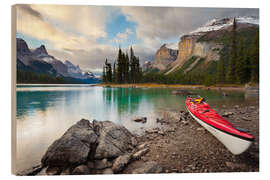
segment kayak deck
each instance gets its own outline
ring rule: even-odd
[[[252,141],[254,140],[254,137],[243,130],[241,130],[241,128],[234,127],[232,123],[229,122],[218,114],[215,110],[211,109],[209,105],[207,103],[203,102],[199,103],[200,104],[191,103],[192,99],[191,98],[187,98],[186,102],[186,106],[190,112],[191,113],[200,120],[204,123],[205,123],[213,127],[214,128],[223,132],[231,135],[245,140]]]

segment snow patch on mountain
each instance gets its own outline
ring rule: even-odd
[[[78,64],[77,66],[76,66],[69,61],[67,60],[64,62],[65,64],[68,68],[68,74],[72,77],[82,79],[95,78],[95,76],[92,72],[88,71],[85,71],[81,70],[81,69]]]
[[[46,57],[42,57],[42,61],[43,60],[48,63],[52,63],[55,59],[53,57],[49,56],[44,56]]]
[[[223,29],[232,25],[233,23],[233,18],[225,18],[221,19],[213,19],[209,21],[204,25],[189,33],[189,34],[194,35],[206,32],[215,31],[222,29]],[[259,25],[259,21],[258,17],[248,16],[250,17],[237,17],[236,20],[237,23],[241,23],[252,24]]]
[[[166,44],[166,47],[169,49],[178,50],[178,43],[177,42],[175,43],[170,43]]]

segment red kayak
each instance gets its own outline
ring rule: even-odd
[[[226,148],[232,152],[234,154],[240,154],[247,150],[254,140],[253,136],[247,133],[247,130],[241,128],[235,127],[229,122],[218,114],[217,112],[210,108],[210,107],[206,102],[205,103],[203,98],[194,98],[188,97],[185,102],[187,109],[193,118],[205,128],[212,134],[220,141],[224,144]]]

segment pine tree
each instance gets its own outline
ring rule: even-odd
[[[115,62],[113,66],[112,77],[112,82],[115,83],[116,83],[117,75],[116,69],[116,65]]]
[[[250,56],[251,62],[251,81],[256,83],[259,82],[259,32],[257,32],[253,42]]]
[[[104,65],[103,67],[103,71],[102,80],[105,84],[107,81],[106,74],[106,70]]]
[[[142,71],[140,67],[139,58],[137,57],[135,57],[135,83],[136,83],[140,82],[142,73]]]
[[[119,49],[117,61],[117,82],[119,83],[123,83],[123,54],[121,49],[119,46]]]
[[[126,53],[125,56],[124,71],[124,75],[125,83],[128,83],[129,81],[129,60],[128,53]]]
[[[222,84],[225,83],[226,78],[225,75],[225,64],[224,59],[222,56],[218,62],[217,69],[217,82]]]
[[[248,81],[249,79],[248,71],[247,60],[245,54],[244,55],[243,39],[241,38],[239,42],[238,49],[236,65],[236,74],[237,82],[241,83],[242,84]]]
[[[234,18],[233,22],[232,37],[232,41],[230,51],[229,63],[227,75],[227,82],[230,83],[234,83],[235,81],[235,70],[237,55],[237,51],[236,34],[236,19]]]
[[[108,68],[107,75],[107,80],[110,84],[112,81],[112,71],[111,64],[109,63],[106,65],[108,66],[107,70]]]
[[[134,52],[132,46],[130,49],[130,81],[131,83],[135,83],[136,79],[136,57],[134,56]]]

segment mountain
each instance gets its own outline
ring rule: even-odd
[[[152,64],[151,61],[145,61],[143,65],[142,66],[142,71],[145,71],[149,69],[149,67],[150,69]]]
[[[156,54],[155,59],[151,67],[152,70],[158,70],[162,73],[169,74],[176,72],[180,70],[185,73],[192,71],[196,68],[203,70],[209,68],[215,69],[211,66],[216,66],[216,62],[220,59],[221,55],[227,56],[229,52],[228,51],[228,47],[230,42],[230,38],[232,33],[233,18],[223,18],[221,19],[214,19],[208,22],[204,25],[200,27],[181,37],[178,46],[177,53],[175,52],[176,50],[169,49],[166,45],[162,45],[160,49],[157,50]],[[255,35],[259,28],[259,19],[256,17],[236,17],[237,27],[237,32],[239,35],[239,37],[243,37],[245,44],[251,43],[251,40]],[[175,54],[177,56],[175,59]]]
[[[75,66],[69,61],[65,61],[65,63],[48,54],[46,47],[42,45],[36,49],[30,50],[27,44],[23,39],[17,38],[17,70],[21,72],[29,72],[34,73],[33,77],[37,77],[41,75],[45,75],[50,77],[50,79],[58,77],[66,81],[65,83],[96,83],[100,82],[99,78],[96,78],[94,74],[89,71],[82,71],[79,66]]]
[[[63,63],[67,66],[68,69],[68,73],[70,77],[82,79],[95,78],[95,76],[92,72],[88,71],[85,71],[81,70],[81,69],[78,64],[77,66],[76,66],[69,61],[67,60]]]
[[[163,44],[157,51],[155,55],[154,63],[152,64],[152,68],[161,70],[165,70],[167,67],[167,65],[171,63],[177,59],[178,51],[177,49],[172,49],[168,47],[171,47],[166,44]]]

